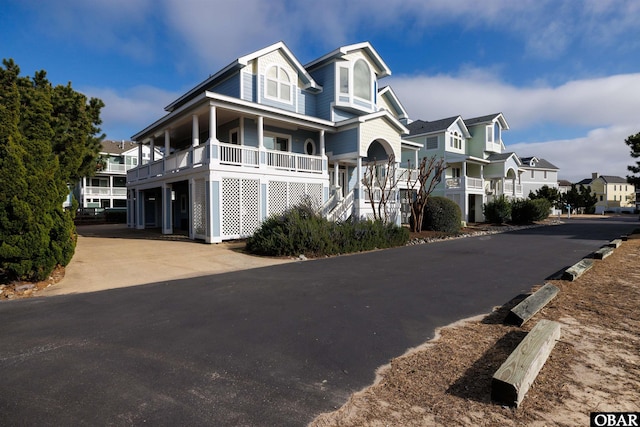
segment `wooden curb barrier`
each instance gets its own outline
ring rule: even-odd
[[[558,294],[559,288],[549,283],[547,283],[516,306],[510,310],[505,319],[504,322],[508,324],[512,324],[517,326],[521,326],[530,319],[550,301]]]
[[[593,254],[594,259],[602,260],[613,254],[614,250],[614,248],[610,247],[607,246],[600,249]]]
[[[547,359],[560,337],[560,323],[543,319],[538,322],[495,373],[492,380],[491,400],[511,406],[519,406]]]
[[[580,276],[593,267],[593,260],[587,259],[583,259],[566,270],[563,274],[562,279],[572,281]]]
[[[614,240],[613,240],[608,243],[608,247],[615,248],[621,247],[622,241],[621,239],[616,239]]]

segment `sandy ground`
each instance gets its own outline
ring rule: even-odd
[[[110,224],[108,225],[85,225],[77,227],[78,239],[75,255],[67,267],[64,278],[57,283],[38,292],[38,296],[57,295],[95,291],[195,277],[291,262],[291,259],[258,257],[245,254],[241,250],[245,244],[241,242],[221,243],[212,245],[195,242],[179,236],[162,236],[157,231],[134,230],[127,229],[126,225]],[[114,269],[121,273],[114,275]]]
[[[390,364],[379,369],[373,385],[351,396],[347,403],[335,412],[321,415],[310,424],[315,427],[345,426],[588,426],[590,413],[598,411],[640,411],[640,296],[640,235],[635,235],[605,260],[595,262],[595,266],[575,281],[550,281],[561,289],[558,296],[521,328],[502,324],[506,313],[517,301],[508,306],[498,308],[490,315],[466,320],[439,330],[435,339],[392,360]],[[492,376],[530,329],[542,318],[558,321],[562,326],[561,337],[520,407],[516,409],[493,403],[490,398]]]

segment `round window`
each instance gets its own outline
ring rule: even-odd
[[[312,139],[307,139],[305,142],[305,153],[308,155],[314,155],[316,154],[316,150],[315,143]]]

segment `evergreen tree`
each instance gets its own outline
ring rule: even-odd
[[[538,189],[534,192],[536,193],[530,192],[529,199],[533,200],[540,199],[545,199],[549,201],[552,206],[558,207],[560,204],[560,193],[557,188],[551,187],[545,185]]]
[[[630,148],[631,152],[630,154],[632,158],[640,158],[640,132],[636,134],[630,136],[624,141]],[[626,168],[635,175],[640,174],[640,161],[636,161],[636,165],[631,165]],[[640,186],[640,176],[631,176],[627,175],[627,181],[631,184],[635,185],[636,187]]]
[[[4,60],[4,69],[0,69],[0,183],[0,275],[13,279],[41,280],[47,277],[57,265],[66,265],[72,257],[75,247],[75,231],[71,214],[62,210],[62,204],[68,192],[68,186],[81,176],[85,162],[94,163],[102,136],[95,136],[99,131],[99,112],[104,104],[98,100],[87,101],[85,96],[74,91],[70,85],[53,87],[47,79],[44,71],[36,72],[33,78],[19,76],[19,67],[11,60]]]

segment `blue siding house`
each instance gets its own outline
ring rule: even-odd
[[[127,171],[127,194],[128,226],[136,228],[158,228],[165,234],[179,233],[210,243],[251,235],[268,215],[280,213],[305,199],[313,199],[327,217],[338,219],[350,216],[367,217],[371,212],[363,190],[362,177],[372,160],[384,161],[392,156],[400,161],[403,151],[417,152],[421,145],[402,140],[407,133],[408,116],[390,87],[379,88],[379,80],[391,74],[391,70],[368,42],[341,47],[305,65],[301,64],[285,44],[280,42],[236,59],[165,107],[167,114],[134,135],[132,139],[151,153],[162,151],[163,157],[152,154],[150,161]]]

